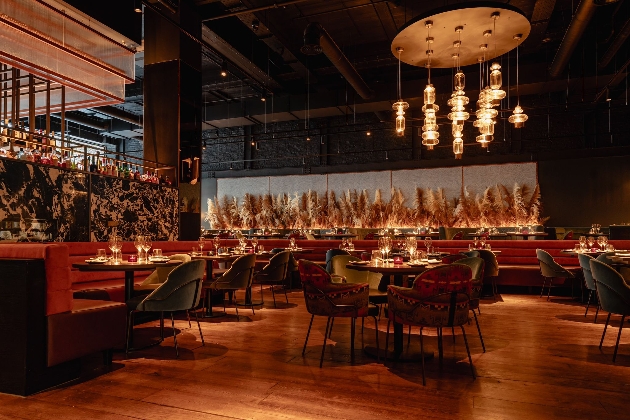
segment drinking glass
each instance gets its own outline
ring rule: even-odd
[[[137,250],[138,254],[138,260],[142,260],[142,253],[144,241],[144,236],[140,235],[136,235],[134,242],[134,245]]]
[[[580,236],[579,239],[579,243],[585,247],[586,246],[586,242],[587,242],[586,236]]]
[[[260,253],[264,252],[264,245],[260,245],[259,244],[258,249]]]
[[[162,249],[154,249],[153,252],[153,256],[158,258],[162,257]]]
[[[97,249],[97,258],[100,259],[106,259],[106,250],[104,249]]]
[[[602,238],[604,237],[600,236],[596,239],[597,244],[598,244],[600,249],[603,250],[604,250],[604,248],[602,242]]]
[[[389,259],[389,253],[391,252],[392,248],[392,239],[389,237],[385,237],[384,240],[384,248],[387,259]]]
[[[254,248],[254,250],[256,250],[258,245],[258,238],[254,237],[251,240],[251,242]]]
[[[290,249],[295,249],[296,245],[295,242],[295,238],[290,238]]]
[[[192,255],[193,257],[198,255],[198,250],[197,252],[198,248],[196,247],[192,247],[191,257]]]
[[[374,265],[378,265],[379,259],[379,254],[382,252],[379,250],[372,250],[371,257],[371,261]]]
[[[429,250],[432,244],[432,240],[431,237],[427,236],[424,240],[424,244],[427,249],[427,253],[431,252]]]
[[[578,253],[579,253],[581,249],[581,245],[578,243],[579,244],[575,244],[574,249],[575,252]]]
[[[592,249],[592,247],[595,242],[595,240],[593,236],[589,236],[587,239],[587,244],[589,249]]]
[[[122,247],[122,241],[121,237],[116,235],[111,235],[113,236],[110,236],[108,244],[111,251],[112,251],[113,257],[113,262],[117,264],[120,260],[118,254]]]
[[[608,238],[605,236],[601,236],[600,238],[601,242],[601,246],[602,250],[606,249],[608,244]]]
[[[218,249],[220,246],[221,241],[218,235],[213,238],[213,244],[215,248],[215,255],[218,255]]]
[[[482,236],[480,239],[480,248],[483,249],[485,248],[486,240],[485,236]]]
[[[385,248],[384,243],[385,237],[383,236],[378,238],[378,248],[381,254],[382,261],[383,260],[385,260]]]
[[[203,255],[203,249],[205,245],[205,238],[203,237],[199,237],[198,241],[198,245],[200,249],[200,251]]]
[[[147,259],[149,250],[150,250],[152,246],[152,242],[150,237],[145,235],[144,240],[142,247],[144,252],[144,256],[145,260]]]
[[[347,238],[342,238],[341,247],[342,250],[346,250],[348,247],[348,243]]]
[[[473,239],[473,243],[475,250],[478,246],[479,242],[479,239],[476,235]]]

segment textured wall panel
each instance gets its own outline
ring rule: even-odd
[[[8,160],[0,160],[0,228],[2,239],[8,239],[12,234],[15,238],[22,232],[32,235],[44,231],[46,235],[52,235],[53,239],[60,239],[64,241],[88,241],[88,189],[86,176],[78,172]]]
[[[293,175],[291,176],[286,176],[270,177],[270,190],[271,194],[276,195],[283,193],[295,194],[296,193],[301,194],[310,190],[314,191],[321,195],[327,192],[327,175]]]
[[[381,196],[384,201],[389,200],[391,195],[391,171],[380,171],[376,172],[348,173],[328,174],[328,187],[329,191],[334,191],[338,198],[341,194],[349,190],[353,190],[362,191],[364,188],[368,192],[371,200],[373,200],[376,188],[381,190]]]
[[[125,241],[132,240],[137,234],[149,234],[153,240],[178,240],[179,216],[178,193],[177,188],[163,187],[153,184],[103,176],[91,175],[91,241],[106,241],[113,231],[107,222],[112,221],[118,222],[117,232]]]
[[[430,188],[435,191],[439,188],[443,188],[447,198],[451,199],[459,196],[461,188],[461,167],[453,167],[449,168],[434,168],[392,171],[392,182],[394,187],[401,189],[406,199],[406,205],[413,206],[413,202],[415,195],[415,189],[418,187],[426,191]]]
[[[220,200],[224,196],[233,197],[237,197],[239,200],[247,193],[258,195],[269,193],[269,177],[246,177],[244,178],[223,178],[217,179],[217,196]]]
[[[526,184],[531,187],[534,187],[537,181],[537,163],[519,163],[517,164],[489,165],[464,167],[464,184],[470,192],[478,193],[482,193],[487,187],[502,184],[511,190],[515,183]]]

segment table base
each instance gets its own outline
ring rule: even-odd
[[[403,351],[397,358],[394,350],[388,350],[386,354],[384,347],[377,351],[377,348],[373,346],[367,346],[363,349],[365,354],[376,359],[378,355],[379,360],[384,360],[400,362],[408,362],[421,363],[421,353],[418,351]],[[425,361],[430,360],[434,357],[434,353],[425,351],[424,356]]]

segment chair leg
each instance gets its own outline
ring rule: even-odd
[[[264,304],[264,300],[263,296],[264,298],[263,291],[263,285],[264,284],[260,283],[260,290],[261,300],[261,304],[265,305]]]
[[[302,353],[302,356],[304,356],[305,352],[311,329],[314,317],[312,314],[308,329],[304,345]]]
[[[354,350],[355,332],[355,326],[356,318],[352,317],[354,318],[351,318],[351,363],[353,364],[355,360]]]
[[[331,317],[328,317],[326,329],[324,337],[324,341],[321,355],[320,360],[320,368],[322,368],[323,362],[324,352],[325,354],[326,343],[328,335],[328,330],[331,325],[330,326]]]
[[[379,334],[378,324],[378,320],[376,316],[374,317],[375,327],[376,342],[377,352],[377,362],[380,362],[380,346],[378,334]]]
[[[456,340],[454,328],[454,326],[452,326],[452,335],[453,341],[455,344]]]
[[[493,300],[496,301],[496,297],[498,293],[498,289],[496,285],[496,282],[495,277],[492,277],[491,284],[492,284],[493,296]]]
[[[477,317],[474,311],[473,312],[473,313],[477,328],[479,336],[483,350],[484,354],[486,351],[484,341],[482,335],[478,321]]]
[[[283,290],[285,295],[285,299],[287,304],[289,303],[288,299],[287,290],[289,288],[287,284],[285,283],[283,283]]]
[[[608,326],[611,314],[612,313],[609,313],[607,318],[606,321],[602,336],[599,347],[600,351],[601,350],[603,343],[607,327]]]
[[[274,287],[273,283],[271,286],[270,284],[270,288],[272,292],[272,295],[274,304],[274,308],[278,307],[276,305],[276,304],[274,288]]]
[[[205,343],[202,331],[200,325],[197,312],[195,310],[195,317],[198,327],[200,335],[201,340],[202,342],[202,346],[205,346]]]
[[[386,333],[386,341],[385,354],[385,358],[384,363],[387,364],[388,356],[389,337],[389,333],[390,329],[391,319],[388,318]]]
[[[411,333],[411,325],[409,325],[408,328],[408,340],[407,344],[408,346],[410,345]]]
[[[613,362],[615,362],[619,344],[620,339],[624,322],[625,318],[625,315],[622,315],[617,339],[613,356]]]
[[[186,310],[186,314],[189,325],[189,328],[192,328],[191,321],[190,317],[189,312],[190,311]]]
[[[479,314],[480,315],[481,315],[480,306],[480,304],[477,308],[477,310]]]
[[[443,360],[443,342],[442,337],[443,339],[443,333],[442,328],[438,327],[437,329],[438,341],[439,362],[439,363],[441,367]]]
[[[545,277],[543,277],[543,284],[541,290],[540,297],[542,297],[544,292],[544,286],[545,288],[547,278]]]
[[[129,352],[130,342],[132,333],[133,325],[133,319],[134,311],[130,311],[128,315],[128,320],[126,336],[126,340],[125,353],[128,354]]]
[[[552,285],[553,279],[554,278],[550,278],[548,289],[548,292],[547,301],[551,300],[550,299],[550,293]]]
[[[589,290],[588,298],[587,300],[587,304],[584,317],[585,316],[586,317],[587,315],[591,300],[592,296],[592,290]]]
[[[160,313],[160,337],[163,342],[164,339],[164,313],[162,310]]]
[[[596,312],[594,320],[594,323],[596,323],[599,310],[601,306],[599,300],[599,298],[597,290],[595,292],[596,301],[597,305]]]
[[[332,330],[334,322],[334,317],[333,317],[330,325],[330,329],[328,333],[328,338],[330,338],[332,334]]]
[[[172,311],[171,313],[171,317],[173,333],[174,342],[176,353],[176,358],[180,357],[179,356],[178,345],[176,336],[177,334],[175,329],[174,320],[174,316]]]
[[[423,386],[426,386],[425,371],[424,353],[423,348],[423,329],[421,326],[419,336],[420,336],[421,356],[422,378],[423,382]]]
[[[472,360],[471,355],[468,344],[464,327],[462,326],[460,326],[462,330],[463,336],[465,343],[471,369],[471,374],[472,372],[473,379],[476,379],[476,374],[475,376],[474,368]]]

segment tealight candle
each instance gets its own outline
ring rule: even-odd
[[[137,255],[130,255],[128,258],[128,262],[135,262],[133,263],[137,262],[138,258]]]
[[[395,256],[393,259],[394,264],[397,265],[401,265],[403,262],[403,258],[400,256]]]

